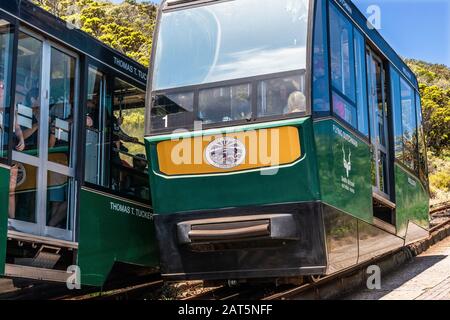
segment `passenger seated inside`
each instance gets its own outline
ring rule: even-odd
[[[123,118],[120,116],[117,117],[113,115],[113,134],[112,136],[113,140],[111,153],[112,173],[112,186],[114,190],[120,191],[124,191],[130,189],[129,177],[130,173],[128,169],[134,168],[125,158],[132,156],[129,151],[130,151],[125,145],[124,143],[140,144],[138,137],[132,137],[127,134],[122,130],[121,126],[123,122]]]
[[[298,113],[302,112],[306,112],[306,98],[304,94],[299,91],[295,91],[290,94],[288,99],[288,103],[284,111],[284,114]]]
[[[23,121],[24,125],[21,125],[21,129],[25,140],[25,150],[36,150],[38,147],[38,135],[40,112],[40,92],[39,88],[32,88],[27,94],[25,100],[25,108],[27,107],[32,109],[32,114],[31,119],[27,117],[27,114],[20,114],[20,110],[18,117],[21,117],[29,121]]]

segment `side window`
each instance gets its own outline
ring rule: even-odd
[[[305,80],[304,75],[293,75],[295,76],[290,76],[265,80],[260,81],[257,86],[257,114],[258,118],[269,116],[284,115],[299,113],[305,113],[306,111]]]
[[[326,19],[326,1],[317,2],[316,10],[314,31],[313,66],[313,109],[316,114],[325,113],[329,113],[330,109],[329,84],[328,69],[329,71],[328,60],[328,55]]]
[[[243,84],[241,85],[231,86],[200,90],[199,92],[198,117],[205,124],[217,123],[241,120],[249,120],[252,118],[251,97],[251,84]]]
[[[395,69],[391,67],[390,71],[391,77],[391,84],[392,100],[393,110],[394,132],[394,148],[396,160],[403,161],[403,141],[402,118],[402,107],[401,100],[400,81],[400,77],[398,73]]]
[[[0,160],[6,160],[8,155],[9,127],[9,113],[10,97],[9,93],[10,89],[11,64],[13,35],[11,31],[11,27],[7,21],[0,19]]]
[[[106,123],[107,116],[106,111],[106,79],[103,73],[93,67],[89,67],[88,82],[87,104],[85,108],[86,133],[85,156],[85,181],[94,184],[105,187],[109,187],[109,132]]]
[[[153,96],[153,106],[151,110],[151,123],[152,129],[157,130],[169,128],[178,128],[183,127],[186,123],[193,122],[194,116],[193,112],[194,110],[194,92],[180,92],[182,93],[160,94]]]
[[[354,128],[357,129],[365,136],[369,136],[368,114],[366,77],[365,45],[365,41],[364,37],[340,11],[335,6],[330,4],[330,28],[331,82],[333,90],[333,113],[348,123]]]
[[[402,118],[403,140],[404,145],[403,162],[407,166],[416,172],[418,159],[417,158],[417,126],[415,106],[415,94],[413,89],[405,80],[401,79],[400,81],[402,114]]]
[[[338,10],[334,5],[330,5],[330,36],[331,58],[331,72],[333,88],[353,102],[355,101],[355,80],[354,59],[353,28],[350,22]]]
[[[41,98],[42,54],[43,42],[23,32],[19,32],[16,77],[15,109],[14,122],[15,150],[26,153],[33,156],[39,156],[39,129]]]
[[[427,163],[427,157],[425,137],[424,133],[423,124],[422,109],[421,104],[420,95],[416,93],[416,108],[418,128],[418,140],[419,162],[419,177],[426,185],[428,172]]]
[[[126,82],[116,78],[114,82],[113,114],[112,121],[111,167],[111,185],[112,189],[119,192],[125,196],[131,196],[146,200],[150,200],[150,195],[149,182],[147,177],[148,163],[146,157],[144,139],[145,92]]]
[[[370,135],[369,134],[368,113],[367,94],[367,87],[366,83],[367,79],[366,65],[365,56],[366,58],[365,49],[365,43],[364,36],[360,32],[355,29],[354,32],[355,53],[356,83],[356,103],[357,109],[358,127],[357,125],[358,130],[366,136]]]

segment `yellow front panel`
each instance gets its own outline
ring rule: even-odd
[[[220,135],[189,138],[172,141],[165,141],[158,144],[157,149],[160,171],[167,175],[186,175],[220,173],[231,172],[247,170],[266,167],[275,167],[281,165],[289,164],[297,160],[301,157],[301,149],[298,129],[295,127],[282,127],[276,128],[264,129]],[[222,137],[227,137],[239,140],[245,147],[245,159],[241,164],[229,169],[218,168],[208,162],[205,155],[205,151],[211,142]]]

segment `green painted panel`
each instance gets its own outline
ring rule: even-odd
[[[397,207],[396,212],[396,224],[398,232],[400,236],[405,236],[408,222],[410,220],[423,227],[429,229],[429,198],[428,193],[420,181],[412,175],[408,173],[397,164],[395,164],[395,175],[396,203]]]
[[[95,192],[82,189],[80,195],[80,212],[78,266],[80,267],[82,283],[87,285],[102,286],[115,261],[148,267],[157,267],[159,263],[152,216],[149,209],[142,206]]]
[[[167,177],[157,174],[159,172],[156,145],[160,139],[146,139],[148,157],[152,165],[152,169],[149,175],[152,193],[154,212],[158,214],[167,214],[184,211],[249,206],[319,200],[317,169],[315,161],[315,155],[311,118],[291,120],[288,125],[299,128],[303,159],[295,164],[279,168],[275,175],[262,175],[260,170],[246,171],[225,175],[201,175],[192,177]],[[268,128],[268,123],[252,125],[250,129]],[[276,128],[282,125],[287,125],[283,122],[276,122],[271,125]]]
[[[4,269],[6,260],[7,229],[8,214],[9,200],[9,189],[10,173],[9,169],[0,166],[0,228],[0,275],[4,275]]]
[[[371,165],[370,161],[371,157],[370,147],[360,139],[333,120],[331,119],[314,123],[314,129],[317,153],[317,161],[319,165],[319,176],[321,189],[322,201],[341,210],[369,223],[373,221],[372,199],[371,170]]]

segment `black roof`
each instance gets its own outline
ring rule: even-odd
[[[86,54],[128,75],[141,83],[145,84],[147,76],[147,68],[116,50],[106,45],[85,32],[73,27],[69,27],[67,22],[55,16],[43,9],[28,1],[20,0],[2,0],[0,3],[0,10],[16,19],[20,20],[22,24],[29,26],[45,33],[56,40],[69,46],[77,52]]]

